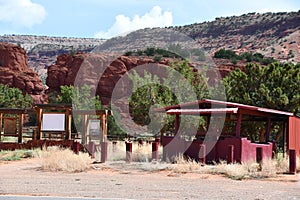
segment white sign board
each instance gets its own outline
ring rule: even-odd
[[[100,127],[100,120],[96,119],[90,119],[89,122],[89,134],[92,135],[100,135],[100,130],[101,132]]]
[[[42,131],[65,131],[65,114],[53,113],[44,113],[42,117]]]

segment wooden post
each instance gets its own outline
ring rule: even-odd
[[[42,140],[43,137],[42,132],[42,109],[40,108],[36,108],[37,122],[38,127],[37,130],[37,137],[39,138],[36,138]]]
[[[132,144],[133,143],[129,142],[124,143],[126,144],[126,162],[128,162],[128,163],[132,161]]]
[[[228,145],[228,149],[227,160],[227,164],[233,163],[234,161],[234,145]]]
[[[285,158],[286,150],[286,145],[285,141],[289,142],[288,141],[287,136],[287,129],[288,125],[287,127],[287,122],[283,122],[283,138],[282,142],[283,150],[283,158]]]
[[[238,137],[239,139],[241,132],[240,134],[241,129],[242,115],[242,113],[238,112],[238,116],[236,128],[236,137]]]
[[[297,160],[296,155],[296,151],[294,150],[289,150],[289,171],[290,173],[295,174],[297,169],[296,165],[297,161],[296,158]]]
[[[22,143],[22,135],[23,129],[22,131],[23,127],[23,114],[19,114],[19,120],[18,135],[18,143]]]
[[[256,150],[256,162],[260,164],[261,164],[261,163],[263,159],[263,151],[262,147],[257,147]]]
[[[3,120],[3,113],[0,113],[0,140],[1,142],[1,137],[3,130],[3,124],[2,126]]]
[[[204,144],[200,144],[199,157],[198,155],[199,159],[199,162],[203,164],[207,163],[206,162],[206,145]]]
[[[155,142],[157,142],[160,146],[160,143],[161,139],[159,138],[155,138]]]
[[[74,141],[72,145],[73,152],[76,154],[79,154],[80,148],[80,143],[75,141]]]
[[[102,132],[101,130],[100,137],[100,142],[106,142],[107,140],[107,118],[108,112],[109,111],[105,110],[105,114],[102,114],[100,118],[101,119],[100,121],[100,125]]]
[[[108,127],[108,110],[105,110],[105,114],[104,129],[104,140],[106,143],[107,139]]]
[[[206,116],[206,132],[208,130],[210,125],[211,115],[207,115],[209,116]]]
[[[66,132],[65,139],[67,140],[71,140],[71,111],[68,107],[65,112],[66,125],[65,134]]]
[[[91,156],[91,158],[95,158],[95,143],[91,141],[90,141],[88,145],[89,152]]]
[[[179,120],[179,116],[177,113],[175,116],[175,124],[174,133],[176,136],[179,130],[179,122],[180,124]]]
[[[269,117],[267,118],[266,129],[265,142],[269,142],[270,131],[271,127],[271,118]]]
[[[88,115],[83,115],[83,129],[82,142],[83,144],[87,144],[88,142]]]
[[[85,138],[85,115],[82,114],[81,117],[81,131],[80,129],[81,133],[81,144],[85,144],[86,139]]]
[[[101,142],[101,163],[105,163],[107,161],[107,157],[108,143],[106,142]]]
[[[154,160],[158,161],[158,151],[159,143],[157,142],[152,142],[152,160]]]

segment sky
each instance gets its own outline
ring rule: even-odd
[[[161,27],[186,25],[208,21],[212,21],[217,17],[236,16],[252,12],[262,13],[267,12],[287,12],[300,10],[300,0],[252,0],[248,1],[234,0],[132,0],[49,0],[0,0],[0,35],[9,34],[34,35],[68,37],[95,38],[101,38],[106,39],[139,29],[149,27]]]

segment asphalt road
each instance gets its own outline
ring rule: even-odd
[[[41,196],[21,196],[5,195],[1,196],[0,194],[0,200],[129,200],[129,199],[111,198],[110,199],[106,198],[91,198],[73,197],[59,197]]]

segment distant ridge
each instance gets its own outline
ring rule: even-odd
[[[205,50],[208,54],[213,55],[215,51],[223,48],[232,50],[239,54],[243,52],[257,52],[269,57],[273,57],[280,61],[297,63],[295,62],[300,62],[300,11],[295,12],[260,13],[250,13],[239,16],[223,17],[219,17],[214,20],[209,22],[195,23],[190,25],[161,28],[148,28],[135,31],[123,37],[116,37],[108,40],[92,38],[58,37],[25,35],[6,35],[0,36],[0,42],[6,42],[16,44],[24,48],[28,54],[29,66],[37,71],[42,79],[45,79],[47,67],[54,63],[58,55],[66,53],[73,53],[77,51],[84,52],[99,51],[112,51],[125,52],[129,50],[145,49],[147,47],[155,47],[166,48],[171,43],[179,43],[186,48],[193,47],[194,43],[195,45]],[[172,36],[179,34],[183,35],[178,38],[185,38],[185,41]]]

